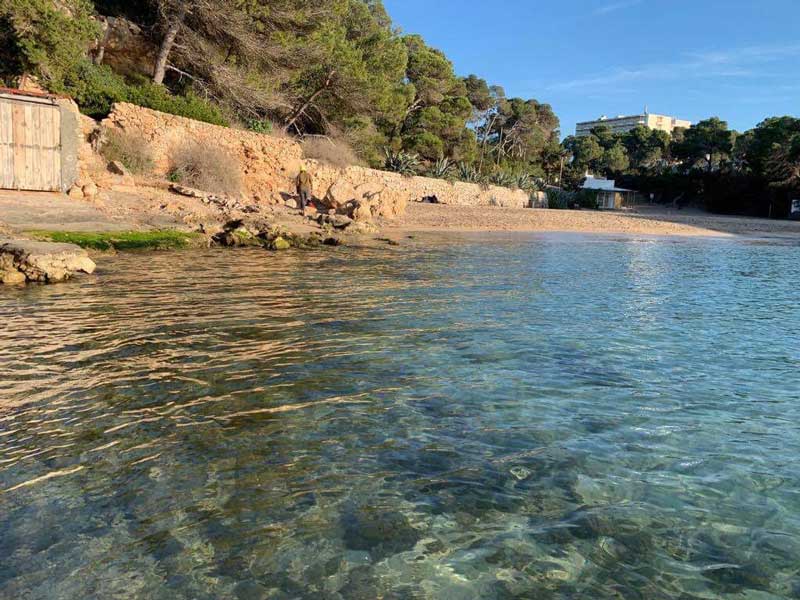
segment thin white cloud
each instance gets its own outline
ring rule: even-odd
[[[641,4],[643,0],[625,0],[619,2],[611,3],[600,7],[593,11],[593,15],[604,15],[635,6]]]
[[[632,67],[618,67],[599,74],[551,84],[545,88],[551,91],[567,91],[594,88],[601,85],[615,85],[645,80],[657,81],[682,80],[701,77],[705,79],[720,78],[770,77],[770,73],[763,69],[763,65],[783,59],[800,56],[800,43],[793,43],[746,47],[706,52],[687,53],[684,60],[671,63],[655,63]]]

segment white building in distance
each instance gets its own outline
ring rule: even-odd
[[[640,125],[650,129],[664,131],[670,134],[677,128],[689,128],[693,124],[689,121],[677,118],[646,112],[640,115],[620,116],[613,118],[603,116],[596,120],[576,123],[576,137],[585,137],[590,135],[592,129],[599,126],[606,126],[615,134],[625,133]]]

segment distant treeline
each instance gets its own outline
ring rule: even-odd
[[[545,183],[577,187],[586,170],[619,178],[623,183],[667,200],[692,201],[703,198],[712,210],[786,216],[788,199],[797,192],[800,152],[799,121],[790,118],[770,119],[752,131],[738,135],[714,118],[673,136],[640,128],[621,137],[599,127],[590,138],[559,140],[559,122],[550,105],[531,99],[506,97],[504,90],[475,75],[459,76],[444,53],[427,45],[420,36],[400,33],[379,0],[63,0],[4,0],[0,5],[0,79],[9,86],[22,74],[34,74],[48,90],[72,95],[86,113],[100,118],[114,102],[125,101],[209,122],[301,136],[326,136],[341,148],[340,156],[352,156],[367,164],[406,173],[424,173],[438,177],[535,189]],[[136,38],[114,35],[121,22],[136,25]],[[128,53],[135,68],[120,68],[119,55]]]
[[[713,212],[783,218],[789,215],[791,198],[800,198],[800,119],[786,116],[767,119],[751,130],[741,133],[729,129],[727,123],[717,118],[702,121],[688,129],[677,129],[673,135],[640,127],[622,135],[615,135],[605,126],[599,126],[587,137],[569,137],[563,143],[572,158],[565,182],[575,187],[586,170],[617,179],[618,185],[650,194],[658,201],[681,205],[700,202]]]

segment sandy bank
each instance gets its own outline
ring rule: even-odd
[[[389,231],[405,232],[450,231],[502,231],[569,232],[691,236],[720,236],[743,235],[770,236],[800,236],[800,222],[711,215],[694,211],[673,211],[650,209],[632,213],[619,213],[592,211],[584,211],[454,206],[414,203],[409,205],[406,214],[389,227]]]

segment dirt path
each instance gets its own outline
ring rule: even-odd
[[[481,206],[477,207],[454,206],[414,203],[409,206],[405,216],[390,226],[389,231],[516,231],[567,232],[695,236],[719,236],[744,235],[790,237],[800,237],[800,222],[711,215],[697,211],[675,211],[648,209],[633,213],[531,209],[517,209]]]
[[[141,229],[141,224],[134,220],[113,218],[85,201],[74,200],[63,194],[42,192],[21,192],[2,190],[0,194],[0,221],[18,231],[33,230],[45,230],[93,232],[132,230]]]

